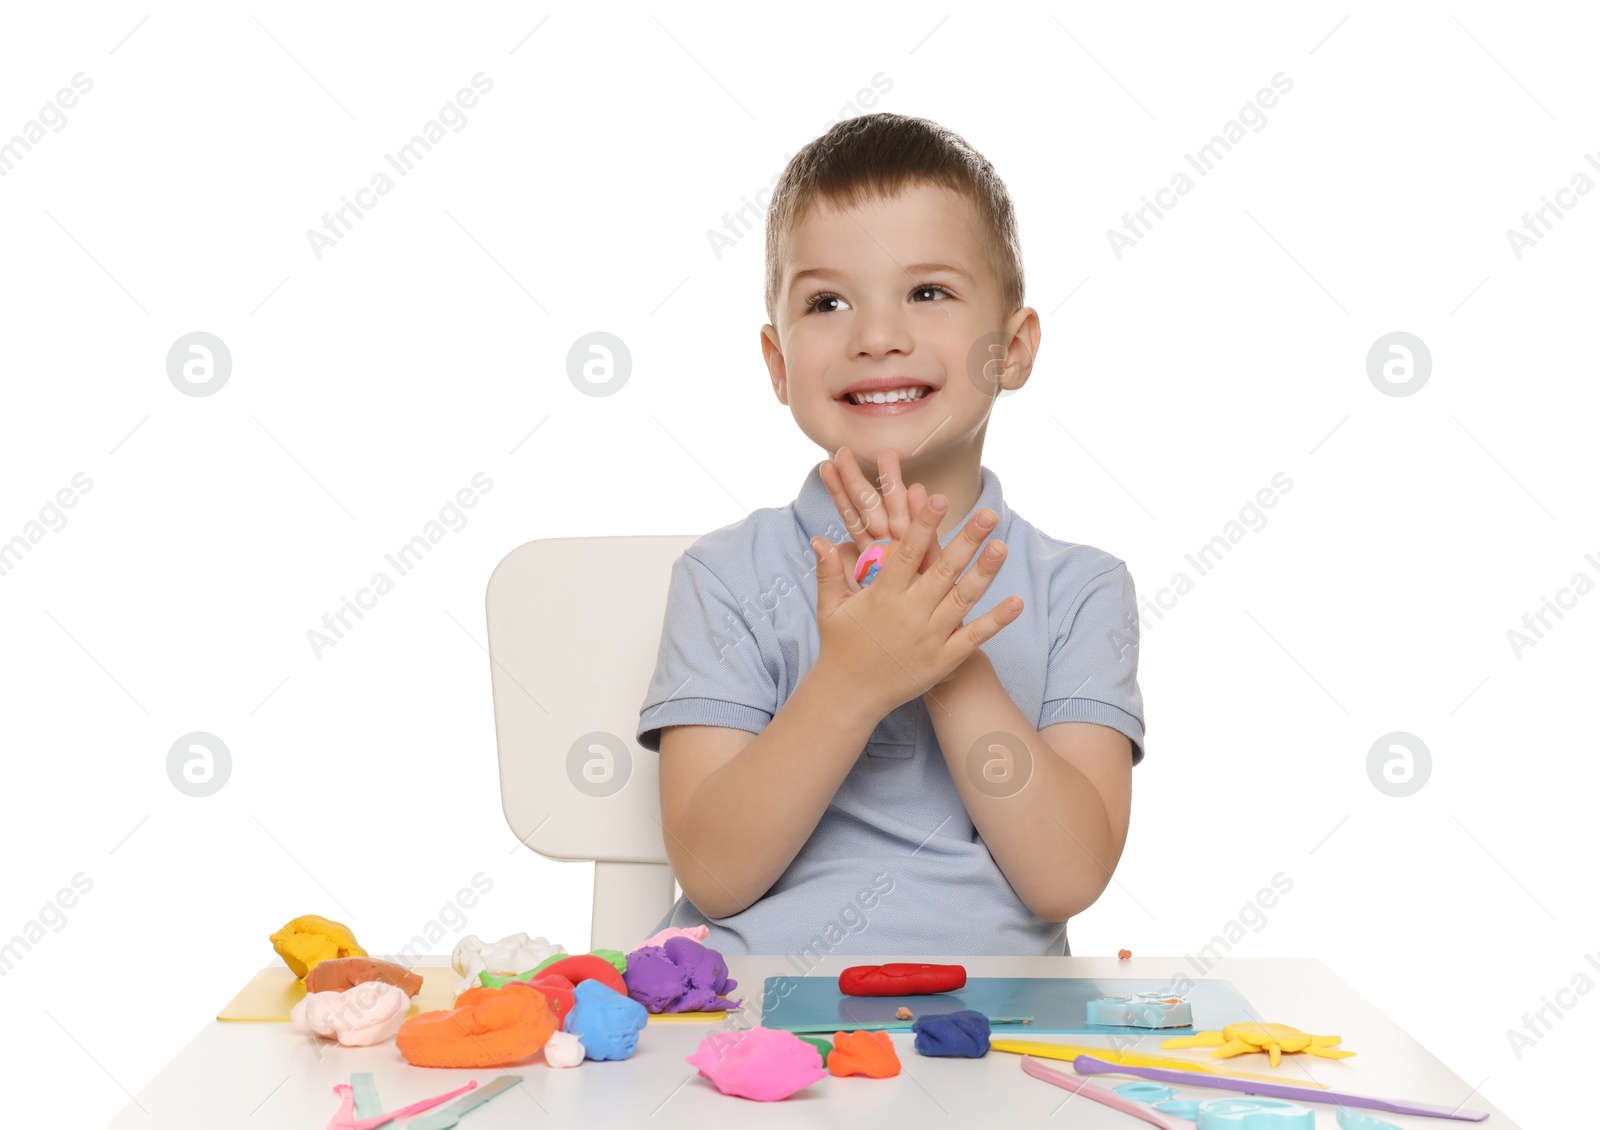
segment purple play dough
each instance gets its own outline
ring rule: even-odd
[[[736,1007],[742,1002],[729,1000],[724,995],[737,987],[737,981],[728,979],[726,964],[721,954],[689,938],[672,936],[661,946],[642,946],[627,955],[623,979],[630,997],[652,1013],[707,1011]]]

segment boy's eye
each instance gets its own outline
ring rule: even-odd
[[[811,297],[805,304],[805,310],[809,313],[818,312],[822,304],[828,302],[840,303],[840,308],[847,308],[842,298],[830,292],[820,292]],[[910,291],[913,297],[926,292],[935,291],[947,297],[954,297],[953,293],[942,285],[934,284],[921,284]],[[835,312],[831,309],[821,312]]]
[[[829,301],[843,303],[843,300],[836,295],[827,292],[823,292],[812,296],[807,302],[805,308],[809,312],[816,312],[821,304]]]

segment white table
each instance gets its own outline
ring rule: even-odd
[[[1147,1124],[1024,1074],[1019,1055],[994,1051],[977,1060],[919,1056],[909,1032],[892,1034],[903,1072],[889,1079],[827,1077],[784,1102],[762,1103],[723,1095],[683,1060],[718,1023],[652,1021],[641,1034],[636,1054],[624,1061],[586,1061],[574,1069],[551,1069],[541,1057],[508,1069],[452,1070],[418,1068],[405,1063],[392,1041],[366,1049],[310,1039],[283,1022],[209,1022],[110,1125],[120,1128],[323,1128],[337,1107],[333,1086],[358,1071],[372,1071],[385,1109],[393,1109],[478,1079],[480,1086],[507,1072],[524,1081],[463,1118],[461,1130],[548,1127],[709,1130],[727,1118],[756,1125],[843,1130],[850,1127],[1035,1126],[1136,1129]],[[1275,1073],[1260,1055],[1240,1056],[1225,1065],[1298,1083],[1311,1078],[1347,1091],[1490,1111],[1483,1123],[1374,1113],[1401,1127],[1513,1129],[1515,1124],[1315,959],[1225,957],[1204,976],[1231,981],[1264,1018],[1320,1034],[1338,1034],[1358,1055],[1342,1062],[1287,1055]],[[1176,958],[1031,958],[904,955],[880,957],[837,956],[809,970],[815,976],[835,976],[847,965],[899,961],[961,962],[971,976],[1171,978],[1189,965]],[[753,1019],[758,1012],[764,977],[797,974],[797,967],[782,956],[730,956],[727,961]],[[1027,1038],[1065,1043],[1110,1045],[1107,1037],[1041,1033]],[[1224,1099],[1229,1091],[1184,1087],[1179,1098]],[[1317,1130],[1337,1126],[1333,1106],[1317,1106]],[[1152,1034],[1133,1047],[1157,1052],[1161,1036]],[[1097,1077],[1107,1087],[1134,1080],[1128,1075]],[[1047,1060],[1047,1065],[1072,1074],[1070,1062]],[[428,958],[416,964],[449,966],[448,958]],[[218,999],[227,1000],[239,986],[226,986]]]

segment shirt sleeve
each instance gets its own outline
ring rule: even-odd
[[[760,733],[777,711],[777,680],[761,655],[759,644],[727,586],[702,562],[685,552],[673,564],[656,666],[640,712],[637,739],[642,748],[659,753],[662,727],[685,724],[725,726]]]
[[[1144,717],[1142,697],[1137,681],[1139,630],[1135,586],[1125,564],[1120,561],[1087,582],[1076,595],[1070,597],[1052,639],[1038,730],[1063,721],[1084,721],[1108,726],[1128,736],[1133,746],[1132,764],[1138,764],[1144,756]]]

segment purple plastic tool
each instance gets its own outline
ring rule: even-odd
[[[1023,1053],[1020,1066],[1030,1075],[1127,1114],[1165,1130],[1193,1130],[1193,1123],[1154,1110],[1150,1107],[1122,1096],[1111,1090],[1046,1066],[1033,1057]]]
[[[1393,1113],[1469,1121],[1484,1121],[1489,1113],[1400,1100],[1392,1100],[1345,1092],[1211,1075],[1200,1073],[1120,1065],[1082,1054],[1072,1061],[1074,1069],[1081,1075],[1109,1073],[1130,1075],[1183,1086],[1226,1089],[1248,1094],[1351,1107],[1361,1107]]]

